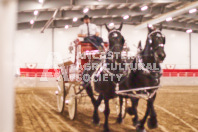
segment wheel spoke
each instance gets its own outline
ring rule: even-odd
[[[57,96],[57,107],[59,112],[62,113],[64,109],[65,100],[64,102],[65,96],[65,89],[62,75],[60,75],[58,80],[58,84],[57,89],[58,87],[58,92],[59,94]]]

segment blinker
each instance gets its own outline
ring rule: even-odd
[[[152,44],[152,40],[150,39],[149,38],[149,43]]]

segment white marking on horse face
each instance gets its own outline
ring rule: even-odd
[[[163,36],[159,33],[157,33],[156,35],[157,37],[161,37]]]
[[[112,37],[118,37],[118,34],[117,33],[113,33]]]

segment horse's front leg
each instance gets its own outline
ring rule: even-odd
[[[138,98],[129,98],[131,99],[132,107],[128,107],[126,110],[126,112],[130,115],[134,115],[134,118],[132,120],[134,126],[136,126],[138,123],[138,113],[137,108],[139,100]]]
[[[158,127],[157,116],[157,115],[154,108],[154,101],[156,97],[156,93],[153,98],[153,102],[152,100],[151,105],[150,117],[147,122],[147,124],[149,128],[149,129],[153,129]]]
[[[136,126],[138,123],[138,113],[137,108],[139,100],[138,98],[131,98],[132,104],[132,112],[134,115],[134,117],[132,121],[133,121],[133,125]]]
[[[86,91],[91,100],[92,103],[94,107],[93,118],[92,116],[93,120],[93,124],[99,124],[98,108],[97,110],[96,106],[97,108],[97,102],[98,102],[94,97],[93,91],[91,86],[89,84],[86,88]],[[99,98],[98,99],[99,101]]]
[[[110,112],[109,103],[109,99],[105,98],[104,100],[105,104],[105,108],[104,112],[105,118],[104,128],[104,132],[109,132],[108,120]]]
[[[147,106],[146,110],[145,115],[141,121],[140,121],[136,127],[136,131],[139,132],[146,132],[144,125],[146,121],[149,114],[150,114],[151,108],[153,101],[153,99],[149,99],[148,101],[147,99]]]
[[[119,102],[120,106],[119,104],[120,108],[119,106],[120,112],[117,119],[117,123],[121,124],[123,119],[122,118],[122,109],[123,101],[123,97],[120,96],[119,98]]]
[[[104,95],[100,94],[95,104],[94,103],[94,108],[93,119],[93,123],[97,125],[99,125],[100,119],[98,113],[98,108],[101,103],[102,99],[103,101],[103,96]]]

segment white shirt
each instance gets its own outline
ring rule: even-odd
[[[92,36],[96,34],[98,31],[99,33],[99,30],[95,24],[89,23],[88,26],[89,26],[89,30],[90,36]],[[85,24],[80,25],[79,29],[79,31],[80,29],[79,34],[84,34],[88,35],[88,29],[87,24],[83,23]]]

